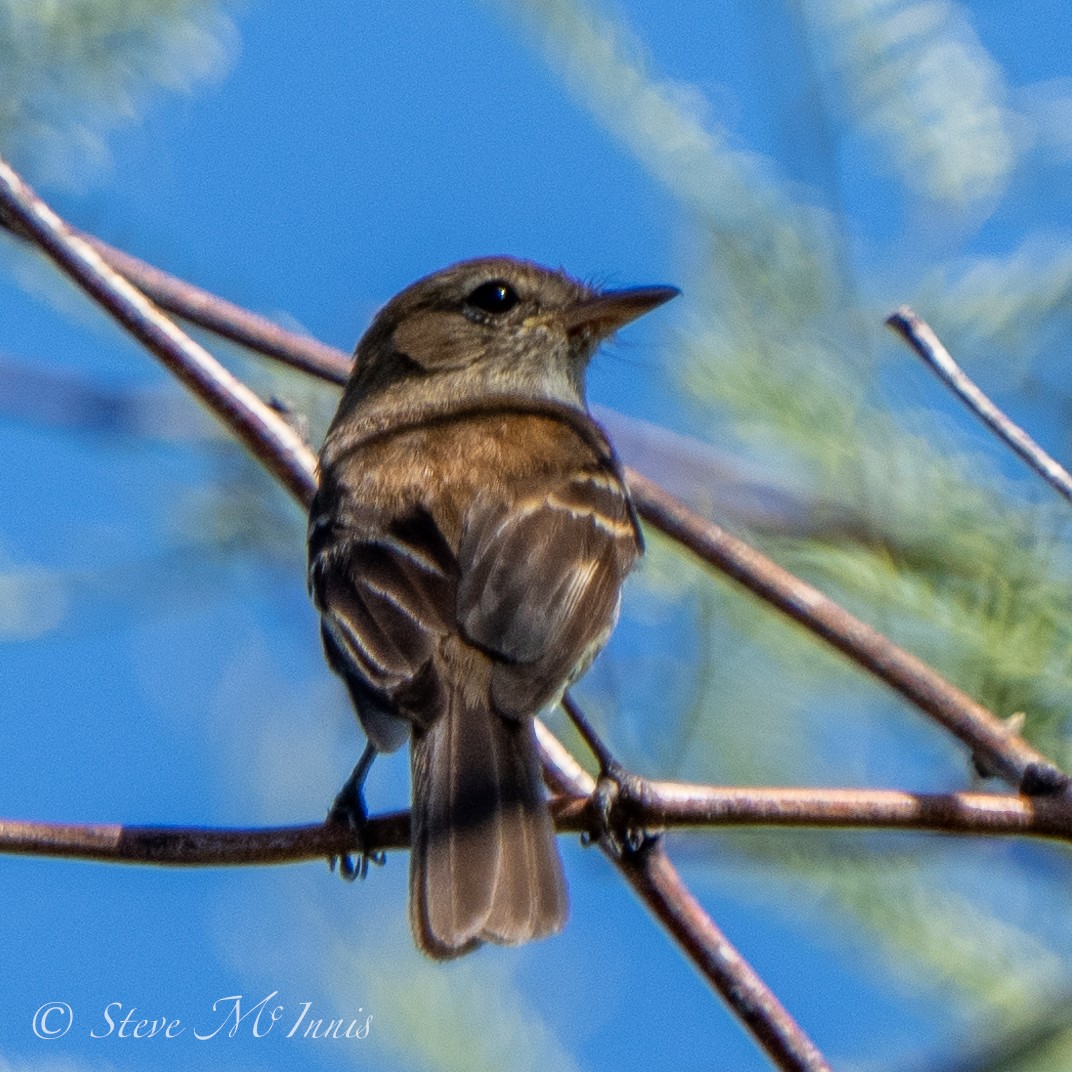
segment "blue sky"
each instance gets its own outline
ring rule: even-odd
[[[71,222],[228,298],[349,350],[378,306],[413,279],[461,257],[510,252],[612,284],[676,283],[685,296],[632,327],[591,372],[592,400],[691,434],[706,434],[704,409],[682,400],[679,340],[703,322],[711,299],[698,266],[709,221],[729,222],[735,207],[706,188],[688,199],[688,170],[667,165],[666,129],[651,129],[643,148],[622,138],[614,107],[570,71],[569,49],[502,5],[415,2],[312,11],[307,5],[246,3],[215,29],[228,60],[189,93],[146,91],[132,120],[106,132],[107,163],[83,174],[29,176]],[[245,825],[307,822],[321,817],[361,746],[345,697],[324,666],[302,576],[303,520],[276,491],[251,476],[164,374],[96,312],[21,254],[7,251],[0,280],[0,359],[139,398],[138,430],[47,422],[11,405],[0,414],[0,486],[0,580],[11,597],[0,627],[0,815],[60,821]],[[196,1057],[224,1069],[325,1068],[766,1068],[766,1063],[596,853],[562,839],[574,910],[565,935],[525,950],[487,950],[447,969],[422,963],[406,932],[404,855],[350,887],[316,864],[265,869],[158,870],[15,858],[0,859],[8,910],[1,931],[0,1068],[156,1069]],[[1028,239],[1055,280],[1067,248],[1069,146],[1058,120],[1070,110],[1070,20],[1059,2],[932,4],[944,32],[1002,84],[994,92],[1010,117],[1011,161],[984,192],[960,200],[915,194],[896,157],[813,66],[825,31],[814,5],[628,1],[613,8],[634,37],[619,43],[681,109],[682,124],[731,154],[743,190],[842,219],[842,250],[871,334],[894,303],[929,293],[927,279],[969,258],[1009,261]],[[885,985],[886,963],[836,901],[718,835],[672,839],[693,889],[838,1067],[887,1067],[951,1045],[971,1016],[930,989]],[[202,1026],[217,999],[240,993],[251,1005],[274,991],[291,1016],[309,1001],[327,1017],[373,1016],[367,1040],[308,1043],[239,1031],[233,1040],[92,1039],[110,1002]],[[590,693],[614,735],[613,697],[632,652],[649,645],[641,580],[617,652]],[[998,352],[1013,365],[1035,361],[1040,383],[1061,368],[1068,326],[1047,313],[1024,353]],[[237,483],[250,481],[277,533],[274,546],[243,555]],[[642,767],[661,715],[649,708],[626,718],[618,742]],[[405,758],[380,763],[368,785],[374,809],[405,799]],[[75,1009],[75,1026],[65,1038],[43,1043],[32,1032],[33,1011],[53,1000]],[[1058,446],[1068,445],[1058,399],[1036,385],[1030,415]],[[929,737],[919,748],[934,789],[964,777],[959,763]],[[923,386],[897,388],[957,423],[947,403]],[[840,783],[883,768],[881,756],[827,775]],[[973,846],[973,865],[985,871],[995,847]],[[1012,394],[1012,374],[996,361],[989,371]],[[209,536],[227,523],[233,539],[224,551]],[[948,269],[974,300],[970,273]],[[285,383],[301,404],[311,397],[295,380]],[[1065,905],[1052,899],[1036,913],[1059,915]],[[1049,949],[1039,970],[1061,974]],[[928,157],[915,176],[938,173]],[[815,37],[801,37],[802,10]]]

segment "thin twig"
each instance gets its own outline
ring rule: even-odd
[[[0,159],[0,211],[12,218],[74,279],[148,347],[221,418],[302,503],[308,505],[316,486],[315,463],[306,445],[255,396],[177,328],[134,287],[105,264],[97,252],[75,234]],[[653,847],[640,857],[619,857],[619,867],[688,954],[735,1009],[781,1069],[823,1072],[829,1067],[749,965],[745,963],[690,896],[660,848]],[[143,851],[160,853],[161,833],[158,828],[137,839]],[[97,829],[97,843],[124,842],[121,831]],[[201,847],[209,856],[220,851],[214,832]],[[188,842],[178,847],[188,855],[194,847]],[[249,831],[240,834],[248,852]],[[339,855],[329,849],[324,856]]]
[[[274,828],[236,829],[166,826],[128,826],[117,824],[60,824],[0,819],[0,851],[6,854],[77,858],[118,863],[181,866],[220,866],[282,864],[340,856],[355,850],[353,830],[344,824],[320,824]],[[409,816],[407,812],[385,814],[368,820],[368,844],[375,849],[409,846]]]
[[[722,829],[735,826],[856,830],[885,829],[987,837],[1014,836],[1072,841],[1072,805],[1062,797],[1029,797],[980,793],[917,794],[888,790],[721,787],[652,781],[644,783],[643,795],[624,804],[627,819],[643,829]],[[274,828],[230,829],[175,826],[127,826],[119,824],[70,824],[0,819],[0,854],[68,857],[121,863],[178,866],[224,866],[292,863],[355,851],[355,835],[349,827],[327,823]],[[598,819],[592,815],[591,798],[578,787],[592,784],[586,775],[564,777],[566,752],[542,726],[539,737],[546,747],[554,784],[564,790],[551,801],[556,828],[561,834],[598,833]],[[403,810],[371,817],[362,835],[362,846],[370,851],[402,850],[409,847],[409,813]]]
[[[50,258],[179,378],[300,501],[308,505],[315,490],[315,456],[285,421],[146,299],[144,295],[110,267],[86,241],[78,236],[28,187],[6,162],[0,157],[0,211],[18,222],[21,231],[31,236]]]
[[[931,327],[908,306],[903,306],[886,319],[886,324],[899,333],[947,386],[1004,442],[1053,488],[1068,500],[1072,502],[1072,475],[1033,440],[1031,436],[1007,417],[977,385],[967,376],[950,354]]]
[[[650,480],[629,469],[629,484],[642,516],[657,529],[682,542],[706,562],[723,571],[840,650],[946,726],[969,745],[987,767],[1001,774],[1016,788],[1050,787],[1063,784],[1060,772],[993,715],[961,693],[925,664],[904,652],[809,585],[803,583],[748,546],[689,510]],[[334,383],[346,382],[351,360],[340,351],[288,331],[90,236],[84,237],[101,256],[167,308],[178,315],[270,357]]]
[[[683,506],[653,482],[631,469],[627,476],[639,510],[646,521],[689,548],[709,564],[729,574],[756,594],[836,647],[942,723],[972,748],[984,765],[1002,775],[1016,788],[1038,789],[1063,785],[1063,776],[1052,763],[1029,746],[994,715],[948,683],[940,675],[761,554]],[[102,256],[176,314],[281,361],[335,383],[345,382],[351,364],[344,353],[286,330],[89,236],[85,237]],[[946,353],[926,325],[905,308],[889,320],[929,361],[924,342],[936,353]]]
[[[53,259],[168,365],[242,440],[300,501],[307,503],[316,485],[312,453],[276,415],[179,331],[136,290],[106,266],[98,253],[84,240],[75,235],[0,160],[0,208],[14,219]],[[612,856],[618,867],[706,977],[742,1019],[779,1068],[816,1071],[829,1068],[819,1052],[691,896],[657,842],[638,852]],[[217,862],[232,848],[245,860],[259,832],[237,831],[237,845],[226,846],[227,832],[191,832],[90,827],[98,852],[136,846],[144,859],[162,863],[173,834],[179,839],[172,847],[179,859],[189,861],[201,854],[206,862]],[[938,703],[946,724],[984,754],[994,750],[997,767],[1024,785],[1032,769],[1037,782],[1052,788],[1063,776],[1037,753],[1007,747],[1012,735],[983,708],[950,714]],[[713,551],[713,534],[707,524],[666,496],[653,495],[654,486],[631,473],[642,513],[709,561],[732,561]],[[304,839],[317,843],[313,856],[335,856],[337,828],[323,826],[266,832],[272,855],[277,860],[285,842]],[[778,582],[792,582],[772,602],[815,628],[814,597],[826,599],[786,574]],[[756,574],[739,554],[736,567],[719,565],[768,599],[773,589],[770,570]],[[866,637],[871,658],[866,665],[889,681],[905,671],[928,671],[918,660],[882,674],[883,655],[875,652],[874,637]],[[579,774],[554,760],[562,746],[542,738],[546,760],[564,781]],[[25,826],[11,836],[26,848],[32,841]],[[829,622],[816,630],[836,644]],[[580,778],[585,797],[592,791],[591,779]],[[693,808],[699,803],[694,788],[689,801],[678,802]],[[853,644],[841,643],[842,650],[855,652]],[[919,690],[901,687],[910,698]],[[853,628],[867,628],[849,618]]]
[[[973,792],[921,795],[897,790],[757,787],[721,787],[641,780],[642,793],[625,797],[621,803],[623,824],[643,828],[716,828],[745,825],[749,826],[860,829],[884,829],[982,836],[1027,836],[1072,841],[1072,802],[1064,795],[1028,797],[1019,795]],[[575,818],[572,809],[579,806],[580,799],[560,802],[556,814],[560,830],[573,828],[580,817]]]
[[[92,235],[68,225],[69,231],[92,247],[106,264],[128,280],[157,306],[207,330],[268,357],[331,382],[344,385],[351,371],[352,361],[348,355],[313,338],[285,329],[265,317],[255,314],[204,289],[170,274]],[[0,203],[0,226],[14,236],[30,243],[36,242],[28,228]]]
[[[747,961],[739,953],[688,890],[658,841],[651,841],[640,852],[617,854],[601,843],[601,849],[702,974],[712,988],[735,1013],[775,1065],[786,1072],[829,1072],[829,1065],[813,1043]],[[596,783],[544,725],[537,723],[537,733],[551,782],[561,791],[590,799]]]
[[[1067,789],[1070,780],[1052,762],[1017,735],[995,715],[948,682],[932,668],[844,609],[817,589],[788,572],[748,544],[684,506],[643,475],[627,469],[627,479],[642,518],[788,616],[807,627],[904,696],[967,744],[986,765],[1023,793],[1054,792]]]
[[[344,353],[315,339],[284,329],[272,321],[171,275],[84,232],[75,232],[94,248],[105,262],[130,281],[159,307],[247,348],[325,380],[341,385],[345,384],[352,370],[352,359]]]
[[[715,924],[689,890],[659,844],[655,844],[623,860],[620,869],[642,900],[673,936],[679,945],[740,1019],[776,1066],[788,1072],[830,1072],[830,1066],[818,1049],[756,972]]]

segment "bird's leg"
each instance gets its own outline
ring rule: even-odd
[[[625,853],[638,853],[656,843],[662,834],[629,823],[630,813],[636,805],[642,804],[646,794],[647,780],[625,769],[617,760],[570,695],[566,693],[562,699],[562,706],[598,762],[600,771],[591,799],[591,805],[599,826],[597,841],[619,856]],[[582,836],[586,843],[591,843],[593,837],[587,834]]]
[[[337,863],[341,876],[348,881],[366,877],[369,862],[381,865],[385,858],[382,852],[371,853],[366,850],[364,833],[368,818],[363,793],[364,783],[377,753],[376,748],[369,742],[347,780],[336,796],[325,822],[334,825],[345,825],[353,835],[358,845],[356,852],[359,861],[355,864],[351,853],[329,858],[329,866],[333,872]]]

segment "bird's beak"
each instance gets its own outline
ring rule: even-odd
[[[600,338],[605,338],[626,324],[665,303],[679,294],[679,289],[671,286],[649,286],[617,290],[604,291],[592,297],[580,301],[564,313],[565,326],[568,333],[589,332]]]

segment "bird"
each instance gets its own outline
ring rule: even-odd
[[[401,291],[380,310],[357,345],[352,372],[319,454],[319,485],[310,511],[308,580],[328,663],[346,685],[369,745],[330,815],[364,823],[363,780],[373,757],[410,743],[411,797],[409,916],[417,948],[435,960],[455,958],[487,942],[513,946],[560,932],[568,916],[568,893],[542,776],[533,720],[584,673],[610,636],[618,617],[623,581],[643,552],[643,538],[619,458],[586,406],[585,371],[601,341],[680,292],[668,285],[604,290],[531,262],[501,255],[462,261],[427,276]]]

